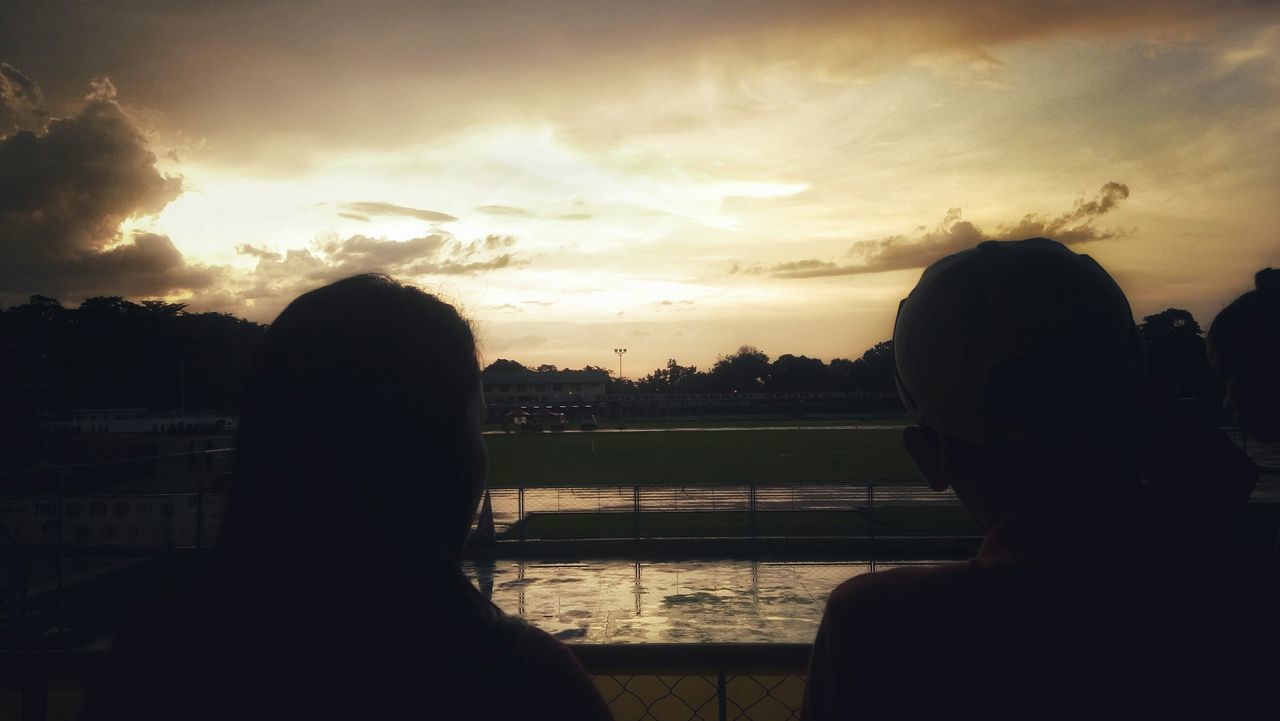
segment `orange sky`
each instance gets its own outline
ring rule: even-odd
[[[418,282],[459,304],[476,322],[486,358],[511,357],[533,364],[614,366],[613,348],[626,345],[628,376],[672,359],[702,366],[748,342],[768,352],[853,357],[890,333],[894,308],[929,260],[985,238],[1050,234],[1095,257],[1119,279],[1139,316],[1173,305],[1192,309],[1203,325],[1265,265],[1280,265],[1280,13],[1274,3],[1115,2],[965,3],[710,2],[706,3],[302,3],[300,2],[29,4],[0,12],[0,201],[0,300],[10,303],[36,292],[74,302],[88,294],[167,297],[268,321],[296,293],[342,275],[376,269]]]

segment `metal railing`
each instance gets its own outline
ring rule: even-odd
[[[723,721],[771,721],[798,718],[804,691],[804,676],[810,651],[809,644],[644,644],[636,645],[582,645],[570,646],[596,685],[616,721],[689,721],[696,719]],[[107,653],[99,651],[0,651],[0,719],[73,721],[78,715],[86,688],[107,659]]]
[[[713,484],[701,483],[495,488],[488,490],[498,540],[523,540],[561,537],[548,529],[568,533],[571,538],[591,538],[592,525],[573,524],[571,519],[592,516],[599,520],[593,528],[607,538],[629,537],[634,540],[665,537],[736,538],[784,537],[800,532],[798,528],[762,523],[765,513],[850,514],[871,521],[870,527],[883,526],[875,517],[874,508],[898,505],[958,506],[954,495],[934,492],[921,481],[886,480],[866,482],[826,482],[795,484]],[[869,531],[867,522],[827,525],[820,535],[863,536]],[[686,523],[672,523],[658,515],[685,514]],[[630,522],[619,518],[629,514]]]

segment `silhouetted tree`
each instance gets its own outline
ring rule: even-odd
[[[1170,308],[1144,318],[1139,327],[1146,347],[1149,372],[1159,377],[1174,397],[1201,397],[1221,394],[1220,387],[1208,363],[1202,330],[1190,312],[1184,309]]]
[[[633,394],[640,391],[635,381],[626,378],[620,379],[616,378],[611,374],[606,383],[606,393],[611,394]]]
[[[607,375],[611,373],[609,369],[604,367],[591,365],[586,365],[579,369],[565,369],[566,371],[593,372],[603,373]]]
[[[500,358],[484,368],[482,372],[528,372],[529,368],[513,360]]]
[[[850,359],[837,357],[832,359],[828,367],[828,376],[831,390],[848,392],[855,389],[854,382],[856,362]]]
[[[772,363],[767,387],[770,392],[812,392],[828,390],[830,385],[829,369],[822,360],[801,355],[783,354]]]
[[[770,361],[769,356],[753,346],[742,346],[732,355],[720,357],[711,369],[709,381],[712,390],[719,392],[753,392],[763,390],[770,376]]]
[[[76,309],[66,309],[55,299],[34,295],[27,304],[0,311],[0,334],[7,377],[26,389],[33,407],[46,411],[79,407],[173,409],[181,405],[184,387],[188,409],[235,409],[240,405],[241,375],[266,326],[219,313],[186,313],[184,305],[159,301],[137,303],[118,297],[89,297]]]
[[[698,372],[696,366],[682,366],[674,359],[669,359],[665,368],[659,368],[641,379],[636,385],[641,392],[651,393],[660,392],[690,392],[698,390],[698,380],[706,375]]]
[[[875,391],[896,391],[893,340],[885,340],[868,349],[852,366],[852,389]]]

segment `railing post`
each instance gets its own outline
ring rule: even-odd
[[[718,716],[719,721],[727,721],[728,717],[727,708],[727,690],[726,671],[723,663],[718,666],[717,673]]]
[[[57,535],[56,544],[57,566],[56,574],[57,592],[57,635],[60,641],[63,635],[65,606],[64,581],[64,494],[64,478],[62,472],[57,472],[57,520],[55,525]]]
[[[526,526],[523,522],[525,518],[525,489],[522,483],[517,487],[517,524],[520,530],[518,537],[518,541],[522,543],[525,539],[526,533]]]
[[[633,540],[638,543],[641,538],[641,494],[639,484],[633,487]]]
[[[204,499],[202,478],[197,471],[196,480],[196,498],[197,502],[196,507],[197,516],[196,521],[196,532],[195,547],[198,551],[202,548],[204,524],[203,512],[204,508]]]
[[[871,514],[874,504],[874,497],[875,483],[868,483],[867,488],[867,505],[868,539],[874,539],[875,535],[875,528],[876,520]]]
[[[749,487],[749,514],[750,536],[753,541],[757,539],[758,532],[757,521],[757,491],[756,486],[753,482]]]

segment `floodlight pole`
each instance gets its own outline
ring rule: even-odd
[[[620,381],[623,377],[622,370],[622,356],[627,353],[628,348],[615,348],[614,351],[619,357],[619,372],[618,377]]]

